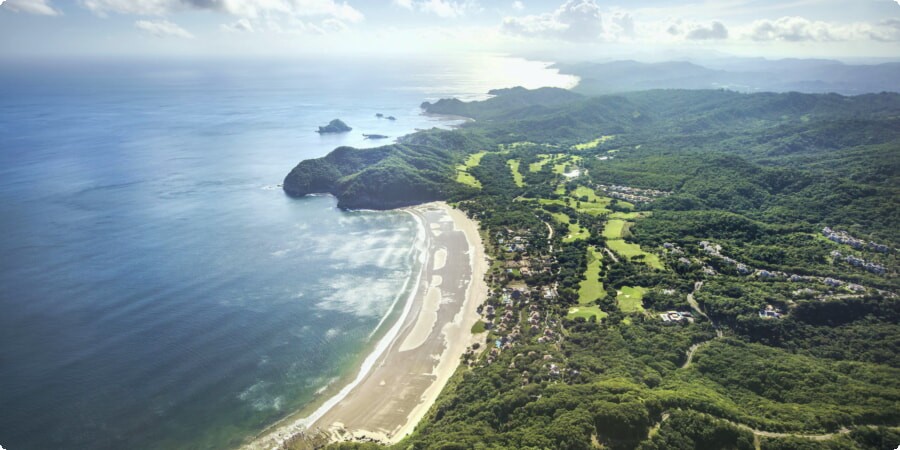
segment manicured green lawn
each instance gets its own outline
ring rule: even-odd
[[[560,223],[568,226],[569,234],[562,239],[563,242],[568,243],[578,240],[590,238],[590,231],[577,224],[573,224],[569,222],[569,216],[563,213],[551,213],[554,219]]]
[[[582,158],[576,155],[573,155],[566,158],[563,158],[561,163],[555,164],[553,168],[553,172],[560,175],[567,172],[566,169],[567,167],[578,163]]]
[[[620,309],[624,312],[630,312],[643,311],[642,300],[643,297],[646,292],[646,288],[640,287],[630,287],[624,286],[617,294],[617,302]]]
[[[519,187],[524,187],[525,183],[522,174],[519,172],[520,162],[519,160],[510,160],[507,162],[510,167],[515,183]]]
[[[607,247],[611,250],[629,259],[635,256],[643,255],[644,257],[643,262],[652,268],[659,269],[663,269],[664,267],[656,254],[646,252],[637,244],[627,242],[618,238],[617,240],[607,240]]]
[[[487,152],[479,152],[470,155],[465,162],[465,168],[467,169],[473,167],[479,166],[481,160]]]
[[[597,196],[595,191],[585,186],[579,186],[572,192],[572,196],[576,198],[585,197],[585,195],[588,199],[588,202],[595,203],[609,203],[610,199],[603,197]]]
[[[644,255],[644,262],[649,266],[656,269],[663,269],[663,266],[657,255],[646,252],[637,244],[627,242],[622,239],[627,222],[619,219],[609,219],[604,227],[602,234],[607,240],[606,244],[609,249],[629,259],[635,256]]]
[[[595,148],[601,144],[614,138],[614,135],[610,135],[606,136],[602,136],[592,141],[585,143],[574,145],[573,148],[575,150],[586,150]]]
[[[596,194],[594,190],[584,186],[578,186],[571,194],[573,202],[572,204],[575,209],[580,212],[595,216],[610,212],[607,207],[611,201],[611,199],[605,197],[601,197]],[[585,196],[588,201],[586,202],[578,200]]]
[[[579,186],[576,190],[574,190],[571,197],[566,197],[570,200],[567,206],[565,199],[539,199],[540,204],[554,204],[570,207],[581,213],[597,216],[610,212],[607,207],[611,199],[597,196],[592,190],[583,186]],[[554,192],[559,195],[565,195],[565,189],[563,184],[560,184]],[[583,196],[588,196],[589,202],[581,202],[577,199]]]
[[[473,176],[467,172],[463,170],[457,170],[457,176],[456,181],[462,184],[480,189],[482,186],[480,182]]]
[[[622,239],[626,222],[623,220],[616,219],[612,219],[607,221],[602,232],[602,236],[608,240],[617,239]]]
[[[644,216],[649,215],[649,213],[631,212],[615,212],[609,215],[611,219],[634,220]]]
[[[587,256],[588,262],[587,268],[585,272],[585,280],[581,281],[579,288],[579,305],[589,305],[598,299],[606,296],[603,284],[599,279],[599,276],[602,264],[602,253],[593,247],[589,247]]]
[[[574,319],[578,317],[582,317],[587,320],[592,316],[596,316],[598,320],[604,318],[609,315],[596,306],[578,306],[570,308],[570,309],[567,315],[568,319]]]
[[[543,155],[537,155],[541,159],[537,162],[529,164],[529,172],[539,172],[543,167],[550,159],[550,155]]]
[[[488,152],[479,152],[474,154],[469,155],[464,164],[456,166],[457,172],[457,176],[456,181],[462,184],[480,189],[482,185],[475,177],[468,173],[468,169],[479,165],[482,158]]]

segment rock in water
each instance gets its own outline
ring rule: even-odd
[[[320,126],[317,132],[321,134],[330,133],[341,133],[348,132],[352,130],[348,125],[339,119],[334,119],[326,126]]]

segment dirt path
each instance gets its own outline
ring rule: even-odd
[[[831,439],[840,435],[849,433],[851,430],[846,427],[839,428],[838,432],[818,434],[788,433],[773,432],[755,429],[749,426],[726,419],[716,418],[743,430],[751,432],[754,436],[758,449],[759,437],[780,438],[784,438],[791,437],[807,439],[817,441],[823,441]],[[661,417],[661,420],[650,429],[658,430],[662,423],[666,421],[669,417],[669,412],[664,412]]]
[[[686,360],[681,367],[681,369],[686,369],[691,365],[694,353],[698,348],[702,346],[711,342],[711,340],[709,340],[692,345],[687,352],[687,356]]]
[[[706,313],[701,310],[699,306],[694,297],[694,294],[702,288],[703,282],[701,281],[697,281],[694,286],[694,290],[689,294],[687,296],[687,300],[692,309],[694,309],[697,313],[705,318],[711,322],[712,322],[706,314]]]
[[[703,287],[703,281],[697,281],[694,286],[694,291],[687,295],[687,300],[693,310],[698,314],[709,320],[716,330],[716,338],[721,338],[724,334],[707,315],[700,309],[699,305],[694,298],[694,294]],[[709,343],[713,340],[708,340],[706,341],[700,342],[693,345],[688,349],[686,360],[680,368],[685,369],[691,365],[694,354],[700,347]]]
[[[793,437],[807,439],[815,441],[822,441],[829,440],[842,434],[849,433],[851,430],[843,426],[839,431],[834,433],[816,434],[788,433],[771,432],[755,429],[749,426],[724,419],[721,419],[739,428],[753,433],[756,438],[761,437],[780,438]]]
[[[550,253],[554,252],[553,251],[552,239],[554,235],[554,231],[551,225],[547,222],[543,221],[543,223],[547,226],[548,230],[548,235],[547,239]]]

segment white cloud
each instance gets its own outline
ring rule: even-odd
[[[618,35],[629,38],[635,36],[635,21],[630,13],[618,11],[609,15],[609,24],[607,27],[609,34]]]
[[[361,22],[364,18],[362,13],[345,2],[334,0],[82,0],[83,5],[98,15],[105,15],[111,13],[142,15],[165,15],[173,12],[189,10],[205,10],[225,13],[239,17],[253,19],[268,15],[277,14],[297,17],[326,16],[352,23]]]
[[[442,18],[456,18],[461,17],[471,10],[475,10],[478,6],[476,2],[468,0],[464,1],[446,0],[422,0],[414,2],[414,6],[419,10],[426,13],[430,13]]]
[[[524,10],[524,5],[522,1],[517,0],[512,3],[512,8],[515,10],[520,11]],[[896,0],[899,1],[900,1],[900,0]]]
[[[56,16],[61,14],[61,12],[53,7],[49,0],[8,0],[4,1],[0,0],[0,6],[15,12],[22,12],[31,14],[42,15]]]
[[[872,27],[868,32],[869,37],[873,40],[888,42],[900,41],[900,19],[888,19],[881,22],[876,26]],[[899,5],[900,4],[900,0],[897,0]]]
[[[752,23],[747,37],[756,41],[786,41],[790,42],[809,41],[829,41],[838,40],[833,33],[834,27],[825,22],[813,21],[799,17],[783,17],[775,20],[758,20]]]
[[[393,4],[394,4],[403,8],[408,9],[413,9],[413,4],[412,0],[393,0]]]
[[[327,32],[339,32],[344,31],[348,28],[346,24],[339,20],[330,18],[322,21],[321,26],[322,29]]]
[[[548,37],[580,42],[600,40],[603,34],[604,28],[599,6],[592,0],[568,0],[553,12],[544,14],[504,18],[501,28],[504,32],[517,35],[536,37]]]
[[[686,39],[693,40],[716,40],[727,39],[729,35],[727,28],[720,22],[714,21],[708,26],[699,25],[689,30],[685,36]]]
[[[179,38],[192,39],[194,36],[188,31],[173,23],[166,20],[158,20],[154,21],[146,20],[140,20],[135,23],[135,27],[142,31],[146,32],[160,38],[175,37]]]
[[[252,24],[247,18],[242,18],[231,24],[225,24],[221,25],[222,30],[232,32],[254,32],[254,28]]]
[[[872,40],[886,42],[893,42],[900,41],[900,20],[894,19],[885,20],[878,23],[858,22],[843,24],[810,20],[800,17],[784,17],[774,20],[756,20],[744,31],[744,37],[754,41],[815,42],[846,41]]]
[[[670,35],[682,38],[688,40],[723,40],[729,38],[729,31],[720,21],[712,21],[709,25],[694,23],[687,23],[681,20],[678,20],[668,26],[666,30]]]

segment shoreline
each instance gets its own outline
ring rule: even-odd
[[[290,445],[300,448],[331,442],[358,440],[394,444],[412,432],[433,404],[460,362],[460,358],[469,346],[484,339],[471,333],[471,328],[480,317],[475,308],[487,298],[487,287],[484,281],[487,265],[477,223],[442,201],[399,209],[415,217],[422,235],[416,242],[417,247],[424,242],[425,250],[420,257],[418,274],[411,278],[412,288],[403,292],[407,299],[399,316],[387,331],[377,339],[373,348],[348,376],[329,386],[318,400],[264,430],[241,449],[277,449]],[[394,305],[372,334],[377,335],[399,305]]]

